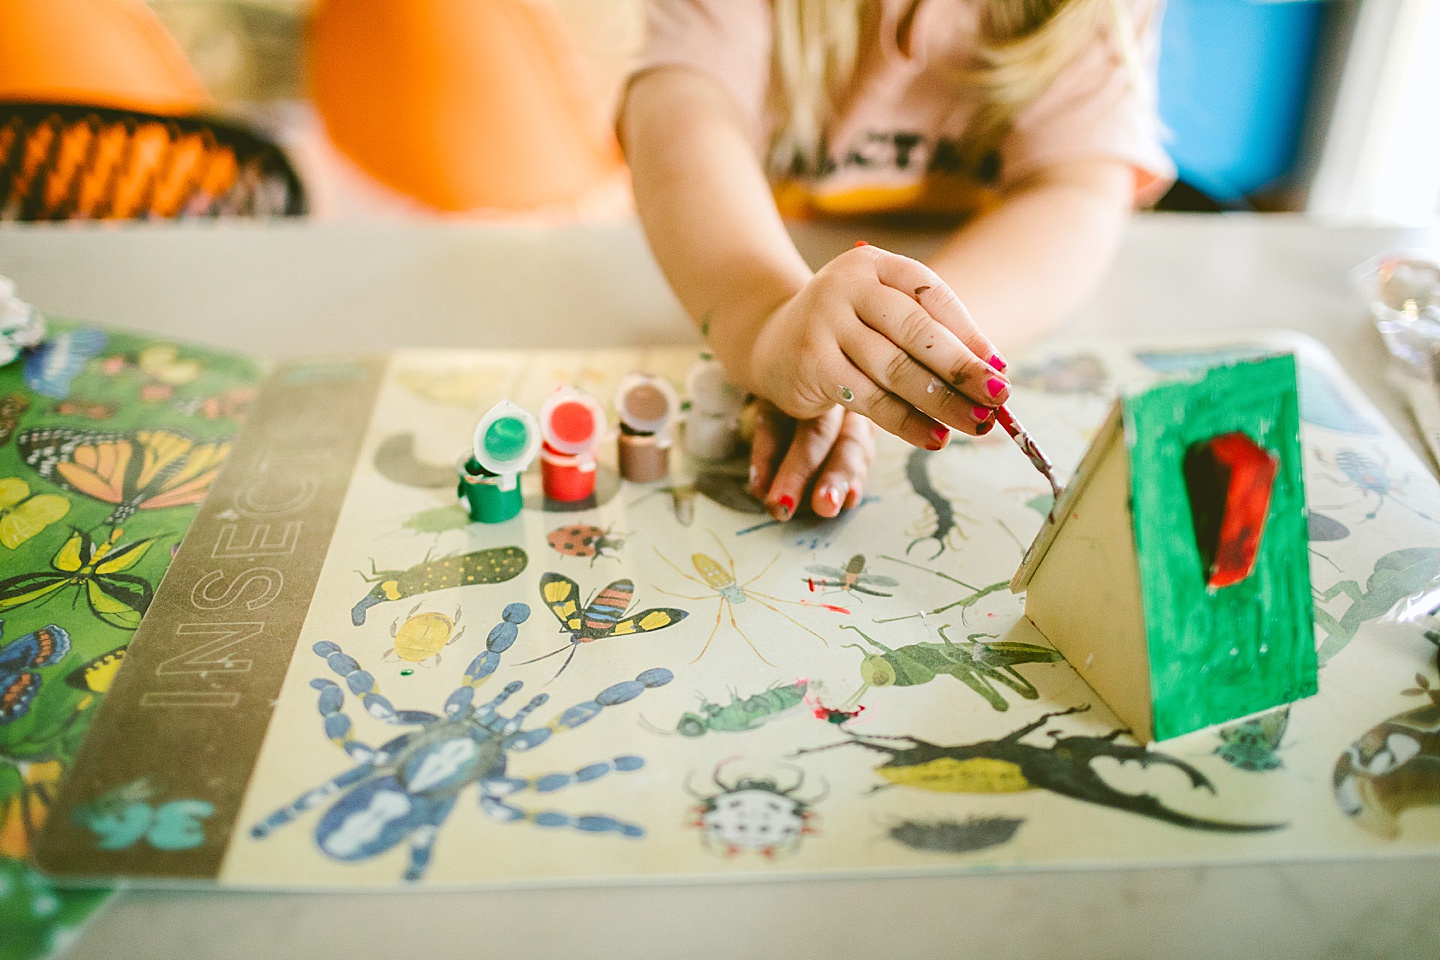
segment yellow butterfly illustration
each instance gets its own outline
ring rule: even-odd
[[[9,549],[14,550],[50,525],[65,517],[70,508],[70,502],[64,497],[53,494],[32,494],[26,481],[13,478],[0,478],[0,544]]]
[[[82,589],[94,614],[104,622],[123,629],[136,629],[153,596],[153,586],[144,578],[124,572],[140,561],[159,537],[152,537],[128,543],[119,543],[124,529],[116,527],[105,541],[95,541],[87,532],[75,530],[51,562],[53,570],[23,574],[0,581],[0,611],[42,600],[60,590],[73,586]]]

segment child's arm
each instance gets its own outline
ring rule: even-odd
[[[739,111],[716,81],[684,67],[663,67],[640,75],[629,87],[621,128],[641,219],[663,271],[688,312],[699,320],[712,348],[738,385],[767,399],[800,422],[793,440],[767,429],[752,454],[757,487],[775,469],[766,499],[773,513],[788,517],[809,481],[819,471],[811,506],[821,515],[832,516],[843,502],[856,503],[871,452],[861,414],[915,445],[939,450],[952,427],[974,435],[993,427],[992,409],[1008,397],[1008,385],[987,362],[997,354],[941,278],[919,263],[871,248],[850,251],[813,275],[787,235]],[[787,442],[784,461],[773,468]]]
[[[1133,204],[1134,172],[1119,160],[1075,160],[1043,169],[1007,193],[1000,206],[966,225],[929,261],[932,268],[954,288],[970,310],[1005,348],[1035,339],[1082,300],[1103,275],[1114,254]]]

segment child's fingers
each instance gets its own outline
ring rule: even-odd
[[[852,506],[851,497],[858,501],[874,455],[874,440],[871,422],[860,415],[846,411],[839,433],[820,471],[811,500],[812,508],[817,515],[828,518],[836,516],[844,506]]]
[[[831,389],[847,409],[867,417],[883,429],[916,446],[932,450],[941,449],[948,440],[949,428],[903,399],[879,386],[847,357],[841,354],[824,365],[824,376],[833,375],[835,384]]]
[[[1006,364],[993,343],[982,333],[962,301],[944,281],[928,267],[916,260],[875,248],[859,248],[872,251],[877,275],[881,283],[915,299],[933,317],[952,331],[975,355],[998,371],[1004,371]]]
[[[766,499],[767,508],[775,519],[785,521],[792,517],[812,478],[834,445],[844,419],[844,410],[835,405],[817,418],[798,422],[787,451],[776,472]]]
[[[947,330],[908,297],[890,288],[876,285],[857,299],[856,308],[862,324],[841,328],[842,347],[854,362],[884,387],[934,417],[967,432],[986,417],[974,415],[979,407],[996,407],[1009,397],[1009,385]]]
[[[854,325],[842,334],[842,348],[853,363],[881,388],[931,418],[970,435],[987,433],[993,423],[993,407],[979,404],[969,397],[950,388],[930,370],[922,366],[888,339],[866,325]]]
[[[765,499],[776,467],[785,450],[794,422],[767,401],[757,400],[754,404],[754,435],[751,441],[748,487],[752,495],[761,500]]]
[[[1005,382],[987,362],[978,357],[951,331],[933,317],[910,296],[885,285],[871,285],[856,298],[855,307],[862,322],[902,350],[917,362],[935,373],[941,382],[935,386],[947,385],[963,392],[970,400],[966,407],[976,404],[998,406],[1008,395],[1008,388],[992,390],[992,386]],[[934,411],[922,404],[917,404],[933,415]],[[927,381],[927,393],[935,393]]]

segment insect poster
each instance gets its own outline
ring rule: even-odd
[[[1260,345],[1060,343],[1014,367],[1014,409],[1065,474],[1075,467],[1117,390],[1260,349],[1298,351],[1320,692],[1271,713],[1142,747],[1027,619],[1007,584],[1050,508],[1050,489],[1006,436],[958,437],[934,454],[883,437],[860,505],[836,519],[774,522],[745,489],[745,463],[696,462],[673,449],[668,477],[645,485],[620,479],[607,441],[591,499],[547,503],[534,469],[520,478],[525,507],[506,523],[471,523],[457,495],[457,475],[481,413],[503,398],[537,411],[558,383],[586,390],[608,407],[623,376],[641,370],[680,385],[696,355],[680,349],[572,352],[407,351],[372,360],[295,364],[274,373],[148,615],[39,846],[40,864],[60,877],[206,881],[241,887],[337,888],[596,883],[664,877],[810,876],[1399,855],[1440,847],[1435,644],[1422,627],[1382,621],[1393,605],[1440,573],[1440,488],[1329,357],[1309,342],[1283,338]]]
[[[125,332],[52,320],[46,341],[0,369],[0,931],[0,959],[35,957],[56,948],[108,894],[106,890],[60,891],[26,865],[34,839],[48,819],[58,786],[126,655],[129,642],[222,462],[261,376],[251,360]]]

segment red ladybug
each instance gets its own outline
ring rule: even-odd
[[[547,542],[552,549],[565,556],[590,558],[592,567],[595,560],[600,557],[618,559],[615,554],[623,545],[624,539],[610,536],[608,531],[589,524],[564,526],[555,529],[547,537]]]

